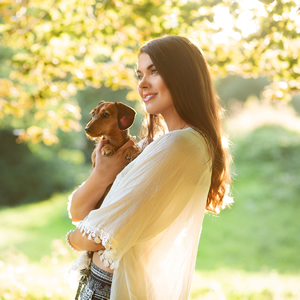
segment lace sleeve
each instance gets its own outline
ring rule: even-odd
[[[101,261],[103,261],[105,266],[114,269],[118,268],[120,259],[120,253],[119,256],[115,250],[118,248],[118,242],[110,234],[106,232],[101,227],[95,227],[89,224],[88,219],[87,221],[88,215],[84,220],[80,221],[77,227],[83,234],[83,235],[87,235],[89,240],[93,240],[95,243],[103,245],[105,249],[98,251],[99,256]]]

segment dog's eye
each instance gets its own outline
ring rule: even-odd
[[[91,113],[93,117],[95,116],[95,112],[94,111]]]
[[[110,115],[109,114],[105,112],[106,113],[104,113],[101,115],[105,118],[108,118]]]

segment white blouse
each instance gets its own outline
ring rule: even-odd
[[[163,135],[147,146],[141,154],[118,174],[110,191],[99,209],[91,211],[87,217],[78,224],[78,228],[97,243],[102,243],[106,250],[99,252],[100,257],[108,267],[114,270],[111,292],[111,300],[141,300],[145,299],[154,300],[186,300],[189,296],[195,265],[197,251],[205,209],[207,197],[211,181],[211,161],[204,138],[196,131],[190,127],[185,129],[172,131]]]

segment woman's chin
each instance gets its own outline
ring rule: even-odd
[[[147,113],[155,115],[155,114],[159,114],[159,111],[156,109],[155,108],[152,104],[151,106],[151,103],[147,104],[149,103],[144,103],[144,106]]]

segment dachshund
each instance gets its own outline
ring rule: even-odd
[[[134,121],[136,113],[132,108],[120,102],[106,102],[102,101],[89,113],[93,116],[87,123],[85,129],[86,135],[91,139],[96,140],[96,147],[100,140],[105,139],[109,141],[101,149],[101,155],[110,156],[130,139],[129,130]],[[141,150],[136,143],[134,145],[126,149],[123,153],[125,159],[130,162],[138,156],[141,152]],[[111,188],[112,183],[107,188],[104,194],[99,201],[96,207],[96,209],[100,207],[105,197]],[[96,148],[94,149],[92,155],[92,166],[95,167]]]

